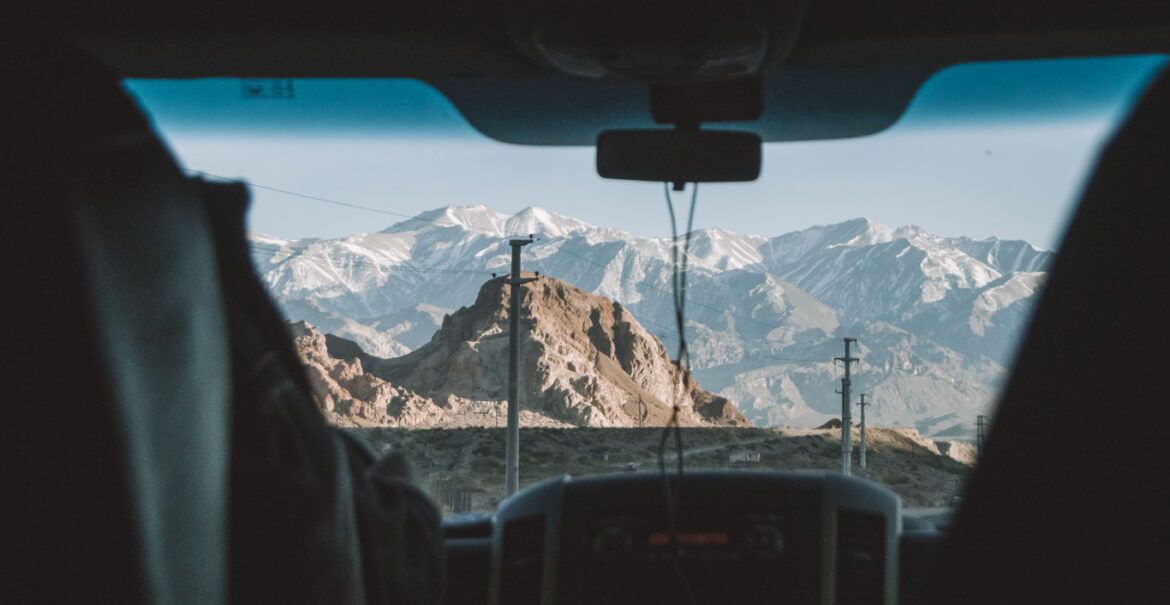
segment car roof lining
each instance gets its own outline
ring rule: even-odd
[[[602,128],[651,126],[646,88],[636,83],[572,78],[531,61],[517,50],[509,38],[507,3],[446,0],[396,2],[349,0],[326,5],[315,0],[242,0],[206,3],[191,0],[160,6],[140,0],[115,0],[96,7],[80,0],[25,1],[0,8],[6,31],[62,39],[94,55],[127,78],[271,77],[276,78],[412,77],[428,81],[445,93],[474,126],[491,138],[510,143],[545,145],[591,145]],[[812,0],[794,52],[785,62],[767,67],[765,111],[759,122],[741,125],[759,132],[766,142],[834,139],[875,134],[896,122],[928,75],[948,66],[971,61],[1170,52],[1170,4],[1146,0],[1112,3],[1072,0],[1060,11],[1007,0],[872,3],[866,0]]]

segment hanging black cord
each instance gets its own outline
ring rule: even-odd
[[[671,223],[671,236],[672,295],[678,338],[678,365],[680,372],[680,383],[677,388],[672,384],[672,405],[671,416],[662,433],[658,449],[659,471],[662,479],[667,516],[669,541],[672,555],[671,560],[688,603],[695,604],[696,600],[688,579],[681,565],[681,549],[678,539],[677,515],[684,467],[684,456],[679,419],[680,408],[678,388],[685,389],[689,379],[690,363],[685,334],[685,302],[687,263],[697,196],[698,183],[693,184],[681,262],[679,258],[677,224],[669,183],[664,183],[665,196]],[[673,485],[666,471],[665,454],[667,442],[672,433],[675,441],[677,476]]]

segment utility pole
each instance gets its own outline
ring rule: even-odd
[[[851,364],[857,362],[858,358],[850,356],[850,348],[853,343],[857,342],[855,338],[844,337],[845,356],[835,358],[835,360],[844,362],[844,375],[842,379],[842,388],[839,392],[842,396],[842,435],[841,439],[842,465],[842,473],[847,476],[851,474],[852,443],[851,436],[851,398],[850,394],[851,382]]]
[[[977,430],[976,439],[977,460],[981,457],[986,431],[986,416],[982,415],[978,415],[976,419],[976,426]]]
[[[873,404],[866,401],[867,394],[861,392],[859,405],[860,411],[860,429],[859,452],[859,465],[862,469],[866,468],[866,431],[865,410],[866,406]]]
[[[509,339],[509,364],[506,445],[505,496],[510,496],[518,490],[519,463],[519,334],[520,324],[519,320],[522,295],[522,285],[536,280],[535,277],[521,278],[521,248],[531,243],[535,240],[531,237],[524,239],[512,239],[508,241],[512,249],[511,264],[511,273],[507,282],[510,286]]]

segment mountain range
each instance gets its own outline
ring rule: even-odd
[[[687,337],[695,375],[704,388],[730,401],[756,426],[815,426],[840,413],[839,379],[843,337],[856,338],[853,392],[871,394],[866,418],[876,424],[913,426],[929,436],[970,436],[975,416],[991,408],[1054,255],[1022,241],[937,236],[917,227],[887,228],[864,218],[769,237],[709,228],[692,233],[687,295]],[[284,239],[258,234],[250,235],[256,266],[287,317],[356,343],[366,354],[390,360],[427,346],[455,310],[475,303],[486,282],[509,271],[509,237],[534,235],[538,240],[523,249],[524,267],[617,303],[670,351],[675,351],[669,238],[643,238],[622,230],[598,227],[533,206],[510,216],[479,205],[432,209],[378,232],[333,239]]]

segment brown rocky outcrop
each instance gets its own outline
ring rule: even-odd
[[[749,424],[736,407],[726,399],[705,391],[670,359],[661,341],[647,332],[621,304],[576,288],[563,281],[547,276],[525,286],[521,319],[521,403],[524,411],[572,426],[614,427],[665,424],[670,417],[672,402],[677,401],[680,409],[679,422],[685,426],[745,426]],[[497,402],[507,397],[508,321],[508,287],[502,277],[485,282],[474,304],[447,316],[431,341],[408,355],[388,360],[369,360],[366,370],[387,381],[435,402],[442,408],[458,409],[480,402]]]
[[[322,334],[307,322],[294,322],[287,325],[297,351],[305,365],[318,407],[330,422],[341,426],[360,427],[386,426],[419,427],[443,426],[450,424],[449,414],[429,400],[407,390],[393,385],[364,370],[360,348],[349,341]],[[345,352],[356,353],[350,358],[338,358]],[[335,341],[335,350],[330,352],[329,341]]]

